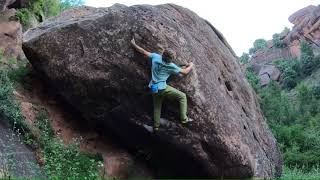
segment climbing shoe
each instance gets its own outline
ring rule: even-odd
[[[181,122],[183,123],[181,124],[186,124],[186,123],[194,121],[192,120],[194,119],[187,118]]]
[[[159,131],[159,127],[155,126],[154,128],[153,126],[153,131],[154,133]]]

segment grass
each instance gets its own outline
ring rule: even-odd
[[[36,126],[40,131],[40,136],[38,139],[34,139],[29,130],[31,128],[26,125],[24,117],[23,117],[19,103],[15,101],[13,91],[18,87],[25,87],[23,79],[28,75],[29,71],[26,63],[18,63],[18,69],[10,69],[7,67],[0,67],[0,117],[8,121],[18,135],[22,135],[28,144],[34,145],[40,149],[45,163],[43,168],[46,175],[49,179],[95,179],[99,178],[100,173],[99,171],[102,164],[102,157],[98,156],[81,153],[79,147],[80,140],[76,140],[70,144],[66,146],[60,138],[55,137],[49,122],[46,109],[39,107],[36,116]],[[7,178],[7,172],[5,168],[0,168],[0,178]],[[15,60],[11,60],[12,62],[16,62]]]
[[[99,176],[99,170],[102,165],[102,158],[99,156],[94,156],[86,154],[80,153],[79,148],[80,140],[77,139],[73,142],[66,146],[64,144],[62,140],[53,136],[53,131],[48,120],[48,116],[45,109],[41,108],[36,117],[37,121],[37,126],[42,132],[40,140],[40,145],[42,152],[43,158],[45,162],[44,168],[46,175],[52,179],[97,179]]]
[[[285,166],[283,170],[283,174],[281,178],[279,178],[284,180],[291,179],[320,179],[320,167],[315,167],[313,168],[309,171],[304,171],[303,169],[295,167],[291,168]]]

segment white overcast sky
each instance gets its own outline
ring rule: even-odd
[[[320,0],[85,0],[87,6],[102,7],[106,7],[111,6],[115,3],[119,3],[127,5],[144,4],[150,4],[154,5],[158,4],[171,3],[177,4],[187,8],[195,12],[200,16],[211,22],[216,28],[222,32],[239,57],[244,52],[248,52],[248,50],[252,45],[254,40],[260,38],[271,39],[273,34],[282,31],[284,27],[292,28],[292,24],[288,21],[288,17],[293,13],[298,10],[309,5],[316,5],[320,4]]]

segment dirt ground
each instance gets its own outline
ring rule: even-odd
[[[25,81],[30,85],[29,91],[21,88],[15,92],[16,99],[18,99],[21,103],[22,112],[25,117],[27,123],[31,126],[33,126],[35,122],[35,114],[33,106],[39,106],[43,107],[48,111],[49,121],[53,129],[56,136],[61,137],[66,144],[70,143],[76,138],[81,139],[80,148],[83,152],[94,154],[99,154],[103,157],[104,163],[104,167],[102,170],[102,176],[105,178],[152,178],[153,176],[152,172],[142,163],[124,149],[115,144],[115,142],[105,137],[101,137],[86,124],[77,117],[71,113],[52,95],[51,96],[44,87],[42,82],[33,75]]]

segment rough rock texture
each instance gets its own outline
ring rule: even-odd
[[[320,54],[320,5],[316,6],[310,5],[296,12],[289,17],[289,21],[294,24],[292,30],[287,34],[281,35],[282,41],[288,45],[284,48],[276,48],[275,46],[268,44],[267,48],[263,50],[258,51],[254,54],[252,56],[250,63],[251,64],[256,66],[257,65],[260,67],[264,65],[271,64],[273,60],[280,59],[285,59],[300,58],[300,41],[308,41],[312,45],[315,55]],[[260,82],[262,86],[266,84],[270,81],[270,78],[266,75],[262,73],[257,72],[260,76],[261,80]]]
[[[0,0],[0,12],[6,10],[8,6],[15,2],[15,0]]]
[[[24,56],[24,54],[22,50],[22,27],[20,23],[11,19],[15,16],[15,11],[14,9],[10,9],[3,12],[0,12],[0,50],[4,55],[6,57],[13,57],[18,59],[22,59]]]
[[[316,6],[310,5],[296,12],[289,17],[289,21],[294,24],[294,26],[291,31],[285,39],[285,42],[290,43],[295,40],[306,40],[310,42],[319,47],[320,45],[320,5]]]
[[[252,55],[252,58],[250,62],[252,64],[257,64],[262,65],[270,63],[272,63],[273,60],[278,59],[284,58],[282,59],[288,59],[292,58],[292,54],[291,53],[290,48],[278,48],[272,47],[265,50],[260,50],[256,52],[256,53]]]
[[[274,138],[266,123],[261,111],[255,94],[242,74],[236,57],[222,35],[210,24],[187,9],[171,4],[155,6],[144,5],[127,7],[118,4],[108,8],[97,9],[88,7],[83,7],[69,11],[58,17],[50,19],[37,28],[27,31],[24,36],[23,50],[35,69],[55,90],[68,103],[81,113],[83,117],[96,126],[98,131],[114,136],[128,148],[147,158],[152,166],[162,170],[160,177],[223,177],[228,178],[263,177],[271,177],[281,174],[282,159]],[[146,59],[133,50],[129,43],[133,35],[138,44],[150,51],[156,52],[163,47],[169,47],[175,50],[178,57],[176,64],[182,64],[192,60],[195,64],[195,69],[186,77],[174,77],[169,84],[186,93],[188,100],[188,116],[196,121],[188,125],[182,125],[177,121],[178,107],[175,102],[169,103],[165,102],[162,115],[171,121],[165,121],[158,134],[151,134],[147,129],[152,123],[152,99],[146,87],[150,79],[150,61]]]
[[[35,153],[25,144],[23,142],[19,135],[12,131],[7,123],[7,121],[0,117],[0,179],[40,179],[44,179],[45,177],[43,172],[37,161]],[[6,172],[10,166],[10,173],[11,177],[9,178],[4,175],[9,172]]]
[[[265,65],[263,66],[262,66],[259,72],[260,73],[258,73],[261,78],[260,77],[260,82],[261,86],[263,86],[267,85],[270,81],[271,80],[273,80],[278,81],[281,75],[281,73],[279,69],[272,65]]]
[[[28,0],[15,0],[13,3],[8,6],[8,8],[13,8],[17,9],[24,8],[26,7],[27,3]]]

